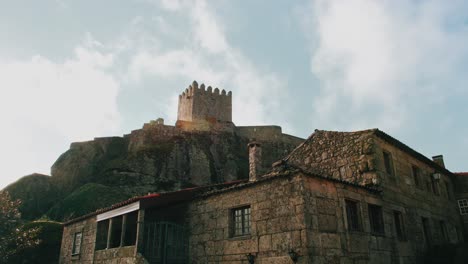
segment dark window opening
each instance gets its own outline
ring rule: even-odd
[[[421,188],[422,187],[420,181],[420,171],[418,167],[414,166],[412,166],[412,173],[415,184],[415,185],[417,188]]]
[[[250,234],[250,230],[251,226],[250,220],[251,210],[249,205],[245,207],[232,209],[231,218],[232,216],[232,236],[241,236]]]
[[[447,199],[452,200],[453,200],[453,198],[450,188],[449,182],[446,181],[445,183],[445,187],[447,196]]]
[[[382,207],[380,206],[369,204],[368,207],[369,214],[369,218],[371,230],[371,232],[375,234],[382,235],[384,234],[384,227],[383,216]]]
[[[136,245],[137,225],[138,213],[139,212],[135,211],[133,212],[128,214],[126,219],[125,232],[124,241],[123,245],[126,246]]]
[[[348,230],[351,231],[360,231],[361,229],[360,221],[359,216],[359,211],[358,202],[350,200],[345,200],[346,212],[348,226]]]
[[[394,175],[393,164],[392,157],[390,153],[385,151],[383,153],[384,160],[385,170],[388,174],[393,176]]]
[[[448,234],[447,227],[444,221],[439,221],[440,230],[442,238],[444,242],[448,242],[449,240]]]
[[[82,232],[78,232],[74,234],[73,244],[72,249],[72,255],[76,255],[80,254],[82,239]]]
[[[402,213],[398,211],[394,211],[394,219],[396,235],[399,241],[404,241],[406,240],[406,236],[404,224],[403,220]]]
[[[427,182],[426,180],[426,188],[428,192],[429,192],[433,191],[432,187],[431,182],[429,179]]]
[[[429,223],[428,219],[424,217],[422,217],[422,223],[424,238],[427,245],[430,245],[431,243],[431,239]]]
[[[434,179],[431,176],[432,189],[434,194],[436,195],[440,195],[439,185],[439,181]]]
[[[122,229],[122,216],[119,216],[112,218],[111,228],[110,233],[111,231],[110,243],[109,248],[113,248],[118,247],[120,246]]]
[[[96,243],[96,250],[101,250],[106,248],[107,246],[107,242],[109,223],[109,219],[105,220],[98,222],[97,226]]]

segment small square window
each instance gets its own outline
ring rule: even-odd
[[[351,200],[345,200],[346,212],[348,228],[349,231],[360,231],[361,229],[359,214],[359,209],[358,202]]]
[[[382,235],[386,232],[384,232],[384,227],[383,216],[382,207],[380,206],[369,204],[368,207],[369,214],[369,218],[371,230],[371,232],[375,234]]]
[[[250,234],[251,224],[251,210],[250,206],[244,206],[246,207],[236,208],[231,210],[232,226],[231,231],[232,229],[232,236],[241,236],[248,235]]]
[[[462,200],[458,200],[458,204],[461,216],[462,215],[468,215],[468,200],[466,199],[460,199]]]
[[[389,175],[394,176],[393,163],[392,157],[390,153],[385,151],[383,151],[383,156],[384,160],[385,170]]]
[[[80,254],[82,238],[82,232],[77,232],[74,234],[72,250],[72,255],[76,255]]]

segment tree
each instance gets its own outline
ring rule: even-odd
[[[21,219],[21,215],[18,208],[22,201],[18,200],[12,201],[8,192],[6,191],[0,191],[0,263],[8,263],[8,259],[13,255],[24,249],[33,247],[39,244],[40,240],[37,237],[38,229],[36,228],[31,229],[23,227],[23,222]]]

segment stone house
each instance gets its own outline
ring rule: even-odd
[[[425,252],[435,246],[464,241],[462,235],[463,226],[454,193],[455,175],[444,167],[442,157],[438,156],[431,160],[378,129],[351,132],[316,131],[293,151],[266,170],[260,166],[262,157],[262,141],[249,143],[249,179],[199,187],[172,192],[137,197],[65,223],[60,258],[60,263],[291,263],[422,263]]]

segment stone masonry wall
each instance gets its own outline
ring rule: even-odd
[[[432,246],[447,243],[440,235],[439,220],[446,220],[449,236],[449,242],[454,243],[458,241],[457,235],[454,229],[457,218],[449,214],[445,215],[432,211],[422,204],[422,209],[395,199],[391,200],[384,195],[373,194],[366,190],[339,183],[335,183],[318,178],[308,177],[305,181],[305,216],[307,228],[307,248],[313,262],[320,264],[330,263],[388,264],[423,263],[422,254],[427,254],[422,229],[421,217],[429,218]],[[345,198],[358,202],[359,217],[361,227],[361,231],[349,231],[346,215]],[[373,234],[371,231],[368,208],[369,204],[381,206],[383,210],[384,234]],[[407,238],[400,241],[395,233],[394,210],[402,212],[404,233]]]
[[[190,206],[188,219],[191,233],[190,240],[190,251],[192,263],[247,263],[246,255],[252,252],[256,257],[255,263],[271,264],[292,263],[288,254],[289,249],[293,249],[303,255],[307,244],[306,237],[306,225],[304,217],[304,201],[302,197],[303,190],[301,177],[271,179],[265,182],[254,183],[247,187],[212,195],[193,202]],[[230,214],[232,209],[250,204],[251,210],[251,235],[240,237],[231,237],[230,229],[232,224]],[[298,263],[309,263],[307,257],[302,257]]]
[[[139,254],[135,255],[135,246],[120,247],[116,248],[95,251],[95,243],[97,226],[95,216],[87,219],[65,226],[62,239],[60,255],[60,263],[63,264],[73,263],[86,264],[127,264],[144,264],[148,262]],[[80,254],[72,256],[72,249],[74,234],[77,232],[82,232],[83,234],[81,249]]]
[[[375,203],[376,196],[363,189],[314,177],[305,177],[304,183],[305,189],[304,202],[305,200],[305,216],[307,228],[307,248],[313,263],[322,264],[338,264],[342,263],[359,264],[379,264],[381,260],[370,256],[372,251],[381,256],[382,260],[390,259],[389,239],[382,237],[370,237],[367,218],[367,207],[363,205],[368,201]],[[345,209],[344,198],[352,199],[361,203],[359,208],[361,215],[360,220],[364,227],[363,232],[348,232],[346,226],[346,213]],[[386,230],[390,229],[386,226]]]
[[[140,253],[135,256],[135,246],[128,246],[126,247],[115,248],[109,249],[96,251],[94,258],[94,264],[144,264],[148,263]]]
[[[450,176],[443,174],[437,184],[438,194],[434,193],[432,182],[432,175],[436,172],[434,168],[418,160],[397,148],[376,137],[375,157],[377,166],[377,171],[385,183],[383,186],[383,200],[391,204],[401,206],[405,208],[408,218],[408,222],[415,226],[409,227],[413,232],[412,236],[415,241],[414,245],[417,251],[424,250],[424,244],[422,240],[421,217],[425,217],[430,219],[429,224],[431,235],[432,245],[436,245],[445,243],[440,226],[439,221],[444,221],[447,226],[450,243],[456,243],[462,240],[462,235],[463,230],[459,213],[454,195],[454,185],[453,180]],[[393,176],[386,173],[384,169],[383,158],[383,151],[391,153],[395,172]],[[419,168],[420,174],[418,178],[419,185],[416,184],[415,177],[412,172],[412,166]]]
[[[95,218],[90,218],[85,220],[68,225],[64,227],[61,246],[59,263],[63,264],[68,263],[78,263],[89,264],[93,263],[94,255],[95,242],[96,232],[96,222]],[[80,254],[72,256],[72,250],[74,235],[77,232],[82,232],[82,242],[81,247]]]

